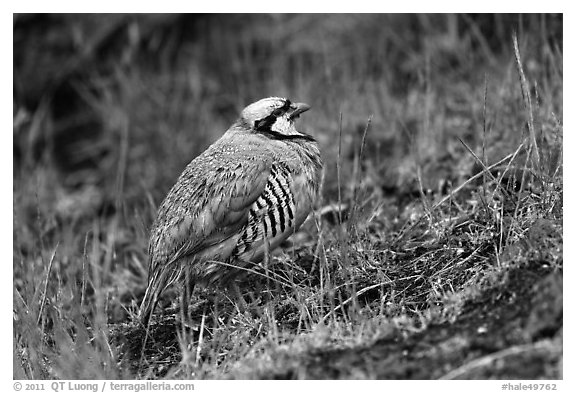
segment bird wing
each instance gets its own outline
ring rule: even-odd
[[[185,264],[177,263],[181,258],[197,254],[210,247],[224,242],[239,232],[248,221],[250,207],[264,191],[273,162],[264,156],[257,161],[240,161],[229,165],[234,167],[222,171],[222,167],[185,175],[184,179],[189,178],[194,180],[179,182],[166,198],[160,208],[158,221],[152,231],[149,247],[150,261],[148,275],[148,286],[141,305],[141,316],[150,315],[163,289],[177,280],[184,271]]]
[[[273,163],[269,160],[236,163],[234,168],[229,174],[230,179],[224,178],[218,174],[209,172],[205,176],[209,179],[217,179],[218,185],[206,183],[206,188],[213,191],[208,195],[209,202],[193,217],[187,215],[177,224],[166,230],[163,236],[166,258],[161,258],[156,264],[163,260],[168,264],[183,257],[196,254],[210,247],[223,242],[239,232],[241,228],[247,224],[248,220],[250,207],[264,191]],[[157,267],[151,266],[153,270]]]

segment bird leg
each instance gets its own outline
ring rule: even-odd
[[[191,302],[192,295],[195,285],[194,281],[192,280],[191,275],[189,269],[184,269],[184,281],[182,286],[181,297],[180,302],[181,300],[181,311],[183,322],[189,321],[191,317],[189,313],[189,306]]]
[[[239,312],[239,313],[243,314],[248,308],[248,306],[242,294],[238,285],[234,280],[230,285],[229,288],[232,293],[233,296],[236,300],[236,305]]]

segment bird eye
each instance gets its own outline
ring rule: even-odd
[[[278,118],[284,115],[291,109],[292,103],[290,100],[286,99],[281,107],[274,109],[271,114],[262,119],[256,120],[254,123],[254,128],[259,131],[264,131],[269,130],[271,126],[275,123]]]
[[[281,107],[277,108],[273,111],[271,115],[275,117],[278,117],[283,115],[288,111],[290,110],[292,104],[290,100],[286,99]]]
[[[266,120],[268,119],[264,118],[266,119],[260,119],[255,121],[254,125],[255,129],[259,130],[260,129],[264,128],[264,124],[266,124]]]

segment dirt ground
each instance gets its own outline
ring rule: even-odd
[[[260,371],[257,377],[283,379],[303,378],[316,379],[343,379],[365,377],[384,379],[436,379],[440,378],[461,379],[562,379],[560,360],[562,345],[562,274],[541,266],[536,262],[530,266],[513,268],[507,271],[504,283],[479,294],[475,300],[466,302],[461,314],[455,321],[428,326],[421,331],[405,337],[398,335],[376,341],[368,346],[341,350],[317,350],[295,360],[288,355],[284,361],[286,367]]]

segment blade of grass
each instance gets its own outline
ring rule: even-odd
[[[372,121],[372,114],[368,119],[365,127],[363,132],[359,154],[357,162],[356,175],[354,179],[353,190],[353,203],[351,209],[349,222],[352,226],[354,224],[357,215],[358,205],[358,192],[359,184],[361,176],[360,174],[361,168],[361,163],[363,158],[366,141],[366,137]]]
[[[370,290],[386,284],[388,283],[377,282],[379,283],[363,288],[356,292],[346,300],[340,302],[340,304],[333,309],[328,313],[321,319],[321,322],[323,322],[334,313],[340,309],[344,306],[349,303],[355,299],[359,296]]]
[[[514,31],[513,36],[513,43],[516,62],[517,69],[519,76],[524,105],[526,116],[526,120],[528,127],[531,146],[531,150],[534,155],[533,160],[534,160],[535,168],[540,168],[540,158],[535,131],[530,92],[528,83],[526,79],[521,60],[516,33]]]
[[[338,145],[337,168],[337,176],[338,198],[338,216],[339,220],[338,224],[341,225],[342,223],[342,213],[341,208],[342,204],[341,187],[341,162],[342,156],[341,152],[342,146],[342,112],[340,112],[339,117],[339,136]]]
[[[43,313],[46,301],[48,287],[50,275],[52,270],[53,264],[54,259],[59,245],[59,241],[55,247],[50,259],[46,275],[41,302],[40,303],[40,307],[38,315],[37,322],[38,324],[42,320],[42,331],[44,331],[44,322],[42,319]]]

